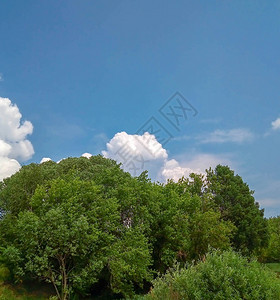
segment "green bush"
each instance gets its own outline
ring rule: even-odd
[[[183,299],[211,300],[232,299],[272,299],[270,300],[280,299],[280,281],[273,272],[263,265],[254,260],[250,261],[240,255],[230,250],[222,253],[217,251],[213,251],[206,255],[205,260],[200,262],[196,265],[191,265],[186,268],[180,269],[178,265],[163,276],[156,279],[153,283],[154,287],[144,299],[174,299],[178,300]]]

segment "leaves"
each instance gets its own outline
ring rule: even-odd
[[[210,169],[207,172],[207,188],[208,192],[212,193],[214,197],[213,199],[217,209],[220,211],[223,220],[232,222],[236,226],[236,230],[231,239],[233,245],[236,250],[241,250],[243,254],[250,254],[260,249],[266,245],[268,238],[267,223],[264,217],[264,211],[260,209],[253,196],[253,193],[239,175],[234,175],[234,173],[229,167],[218,165],[214,171]]]
[[[230,250],[224,252],[212,251],[206,255],[205,260],[198,263],[189,265],[185,268],[181,268],[177,265],[163,276],[156,279],[153,283],[154,287],[148,295],[143,299],[152,299],[156,300],[167,299],[195,299],[200,300],[223,299],[237,299],[235,300],[246,299],[250,300],[259,299],[263,299],[270,300],[279,299],[280,295],[280,283],[274,272],[271,271],[255,261],[249,261],[241,255]]]
[[[2,182],[0,186],[0,205],[2,213],[0,223],[0,236],[2,257],[15,279],[20,278],[32,277],[52,283],[56,287],[58,299],[68,299],[71,293],[77,292],[84,295],[90,291],[95,283],[102,282],[115,293],[120,293],[127,297],[132,297],[136,290],[144,287],[145,283],[150,282],[155,271],[163,273],[176,261],[182,264],[195,260],[204,259],[209,248],[227,249],[232,245],[246,254],[254,252],[265,245],[267,237],[266,221],[246,183],[228,167],[218,166],[214,171],[210,169],[206,176],[191,174],[189,178],[182,178],[177,182],[170,180],[167,184],[153,183],[144,171],[139,177],[134,178],[128,173],[124,172],[116,162],[99,156],[89,158],[68,158],[57,164],[52,162],[26,165],[16,174]]]

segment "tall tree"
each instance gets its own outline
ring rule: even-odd
[[[100,274],[103,269],[108,269],[110,274],[110,280],[113,291],[120,292],[125,295],[133,293],[133,284],[142,284],[144,280],[150,279],[150,272],[148,268],[150,263],[150,252],[148,243],[140,229],[126,227],[121,221],[120,206],[116,197],[104,197],[104,187],[92,181],[83,181],[75,178],[66,180],[58,178],[44,185],[38,186],[30,202],[32,209],[22,211],[14,218],[14,222],[9,224],[13,226],[12,236],[3,252],[3,256],[18,276],[30,275],[52,283],[56,290],[58,298],[62,300],[68,299],[73,287],[77,291],[85,292],[91,285],[99,280]],[[122,280],[121,284],[115,285]]]
[[[232,238],[233,245],[236,250],[240,250],[245,254],[250,254],[254,251],[258,251],[267,244],[268,236],[267,222],[264,216],[264,210],[259,208],[259,204],[254,200],[253,193],[239,175],[235,175],[233,171],[227,166],[218,165],[214,170],[207,170],[207,180],[208,192],[212,193],[214,197],[214,201],[224,220],[230,220],[237,228]]]
[[[155,268],[163,272],[172,265],[175,259],[179,261],[191,261],[194,259],[198,259],[207,253],[209,247],[225,249],[230,247],[230,238],[235,226],[229,221],[221,220],[220,212],[215,211],[212,207],[211,198],[209,194],[201,194],[202,183],[201,182],[202,178],[194,176],[195,181],[182,178],[179,182],[170,181],[160,189],[160,193],[158,213],[155,217],[155,222],[152,233],[153,241],[153,253]]]

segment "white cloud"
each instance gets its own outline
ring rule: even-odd
[[[45,157],[41,159],[40,164],[44,163],[45,162],[52,161],[52,159],[47,157]],[[83,157],[90,159],[88,158],[92,157],[92,154],[88,153],[84,153],[80,156]],[[59,160],[58,159],[57,164],[61,162],[63,160],[67,158],[63,158]]]
[[[7,98],[0,98],[0,180],[11,175],[20,169],[20,163],[27,160],[31,158],[34,153],[33,147],[30,141],[26,139],[27,135],[32,134],[33,128],[31,122],[27,121],[21,122],[22,116],[17,106],[11,103],[11,101]]]
[[[27,121],[20,123],[22,116],[17,106],[12,104],[8,98],[0,98],[0,138],[6,141],[11,142],[17,142],[21,141],[25,139],[27,135],[32,134],[33,130],[33,126],[32,126],[31,122]]]
[[[45,162],[52,161],[52,159],[50,158],[45,158],[45,157],[41,159],[40,164],[44,163]]]
[[[3,74],[0,73],[0,81],[1,81],[5,80],[3,78]]]
[[[198,171],[203,173],[207,169],[210,167],[214,168],[215,167],[219,164],[226,165],[233,167],[233,163],[232,162],[228,156],[223,154],[219,155],[203,153],[200,153],[193,155],[188,159],[183,159],[184,163],[184,165],[188,165],[189,167],[190,168]]]
[[[242,128],[238,128],[240,129],[222,130],[215,130],[215,131],[208,134],[206,134],[197,138],[202,143],[224,143],[228,142],[237,143],[241,143],[245,142],[252,141],[254,137],[254,135],[250,130]]]
[[[207,154],[200,153],[190,157],[189,159],[180,159],[180,162],[174,159],[168,160],[166,162],[161,170],[161,181],[165,181],[170,178],[174,179],[176,181],[182,177],[182,176],[187,177],[192,173],[205,174],[205,170],[211,168],[209,167],[215,168],[219,164],[232,166],[232,162],[228,158],[223,155],[217,156],[219,155]]]
[[[147,169],[149,170],[149,173],[152,178],[158,178],[158,173],[161,168],[164,164],[168,157],[167,151],[163,148],[161,144],[156,140],[155,136],[148,133],[141,135],[130,135],[125,132],[121,132],[116,134],[110,141],[110,142],[106,144],[107,150],[101,152],[105,157],[110,158],[122,163],[124,170],[129,172],[133,175],[139,175],[143,171]]]
[[[82,153],[82,157],[84,157],[90,159],[88,158],[92,157],[92,154],[88,153],[84,153],[83,155]]]
[[[0,157],[6,156],[10,153],[12,148],[11,145],[8,144],[2,140],[0,140]]]
[[[127,157],[130,155],[135,155],[140,154],[146,159],[164,159],[168,157],[167,152],[162,146],[156,139],[154,135],[152,135],[147,132],[142,135],[130,135],[125,132],[121,132],[116,134],[110,141],[107,145],[107,151],[102,151],[102,154],[107,158],[109,154],[112,159],[113,156],[118,158],[128,153]]]
[[[12,148],[10,156],[20,161],[25,161],[31,158],[34,153],[34,150],[32,145],[30,141],[28,140],[23,140],[12,144]]]
[[[68,158],[63,158],[59,160],[58,159],[57,164],[66,159]]]
[[[131,135],[124,132],[119,132],[107,144],[107,150],[101,152],[105,157],[113,159],[120,163],[122,162],[124,170],[129,172],[133,175],[139,175],[142,171],[147,170],[149,171],[149,176],[154,180],[165,181],[170,178],[171,179],[177,180],[183,176],[187,177],[191,173],[204,173],[206,169],[211,166],[214,167],[218,164],[226,164],[230,165],[231,163],[229,159],[208,154],[197,154],[191,157],[187,160],[180,160],[180,162],[175,159],[169,159],[167,151],[162,146],[156,139],[154,135],[147,133],[143,135]]]
[[[0,180],[2,180],[2,179],[10,176],[19,170],[21,166],[20,165],[17,160],[8,158],[9,157],[4,157],[0,156]]]
[[[277,118],[276,120],[271,123],[273,131],[274,130],[279,130],[280,128],[280,118]]]
[[[166,161],[162,169],[161,170],[161,175],[163,180],[165,181],[168,179],[172,179],[176,181],[177,181],[184,176],[184,177],[188,177],[191,173],[202,173],[198,170],[194,170],[190,168],[180,166],[179,162],[174,159],[172,159]]]

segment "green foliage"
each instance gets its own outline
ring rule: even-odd
[[[201,195],[200,189],[203,184],[201,178],[194,175],[194,181],[183,179],[176,183],[170,181],[160,190],[161,196],[159,203],[159,212],[155,218],[157,222],[153,227],[152,235],[155,239],[154,246],[154,250],[155,268],[162,272],[172,265],[175,259],[182,262],[191,261],[199,258],[206,254],[208,247],[213,247],[222,249],[226,249],[230,247],[230,237],[235,228],[230,221],[221,220],[220,212],[216,211],[212,208],[213,204],[210,195],[205,194]]]
[[[231,221],[237,228],[231,240],[235,249],[242,251],[242,253],[247,255],[260,251],[261,248],[267,245],[268,239],[267,221],[264,217],[264,211],[259,208],[259,204],[254,201],[253,193],[239,175],[234,175],[234,172],[229,167],[218,165],[213,172],[211,169],[207,171],[207,190],[214,195],[214,201],[223,219]]]
[[[93,180],[98,184],[102,184],[108,188],[113,187],[122,182],[122,178],[126,178],[130,176],[129,174],[122,171],[115,161],[103,158],[102,156],[98,155],[88,159],[83,157],[79,158],[70,158],[62,160],[59,164],[49,161],[42,164],[37,164],[33,163],[22,167],[19,172],[1,182],[0,189],[0,208],[5,212],[10,212],[16,216],[19,212],[30,208],[30,201],[37,187],[53,179],[62,178],[66,179],[70,176],[71,177],[79,178],[82,180]]]
[[[191,265],[186,268],[181,269],[177,266],[169,271],[163,276],[157,279],[153,282],[154,286],[152,290],[144,299],[178,299],[195,299],[199,300],[216,299],[224,300],[233,299],[246,299],[250,300],[261,299],[269,299],[274,300],[280,298],[280,282],[274,273],[254,260],[250,261],[238,254],[232,251],[228,251],[221,253],[215,251],[207,254],[205,261],[201,262],[196,265]]]
[[[171,180],[166,184],[152,183],[146,172],[134,178],[128,173],[123,171],[115,161],[99,156],[95,156],[88,159],[83,157],[63,159],[60,163],[48,162],[41,164],[32,164],[22,167],[20,171],[0,183],[0,209],[1,213],[0,226],[0,253],[2,260],[9,269],[11,278],[16,281],[32,278],[53,283],[59,299],[68,299],[71,293],[83,295],[91,292],[93,287],[100,285],[110,288],[109,293],[121,294],[127,297],[132,297],[136,290],[146,289],[156,271],[163,273],[176,261],[182,264],[203,259],[209,248],[228,249],[232,245],[246,254],[251,253],[264,246],[267,238],[266,222],[247,185],[227,167],[218,166],[214,171],[208,171],[207,177],[193,174],[176,182]]]
[[[111,283],[112,288],[114,292],[119,293],[121,292],[124,296],[131,297],[134,293],[133,282],[137,282],[141,283],[144,277],[147,280],[151,280],[152,278],[151,274],[148,269],[151,263],[150,248],[149,250],[147,240],[141,231],[142,230],[130,228],[125,231],[122,239],[119,239],[112,247],[112,253],[110,256],[108,264],[112,278]]]
[[[228,249],[230,246],[230,240],[232,233],[235,229],[235,226],[231,222],[222,220],[221,219],[220,213],[211,210],[204,212],[198,211],[194,214],[190,220],[190,238],[192,242],[190,250],[190,258],[196,259],[200,258],[206,254],[209,247],[220,249]]]
[[[2,258],[5,263],[5,265],[9,268],[10,274],[13,280],[14,280],[15,282],[18,277],[23,275],[23,272],[20,266],[20,262],[21,263],[23,259],[20,252],[17,248],[12,245],[10,246],[5,247],[7,248],[2,249]]]
[[[53,162],[49,162],[41,165],[31,164],[27,166],[23,166],[20,171],[13,175],[12,177],[6,178],[2,184],[1,189],[0,201],[1,207],[4,212],[10,212],[14,215],[18,214],[22,210],[29,208],[29,202],[36,189],[39,184],[42,184],[49,179],[53,178],[55,175],[55,170],[56,164]]]
[[[38,187],[30,201],[32,211],[27,210],[19,213],[13,225],[15,229],[15,240],[2,252],[7,264],[13,269],[17,276],[28,274],[34,275],[54,284],[60,299],[66,299],[71,291],[71,287],[84,292],[89,286],[98,281],[98,276],[107,263],[113,261],[113,265],[118,265],[118,270],[110,265],[112,271],[112,287],[116,286],[114,281],[118,281],[118,273],[122,267],[129,269],[129,275],[125,279],[127,284],[117,288],[122,294],[127,294],[127,285],[132,286],[132,281],[141,284],[142,280],[150,278],[148,269],[150,256],[145,239],[138,234],[138,240],[131,244],[128,250],[127,245],[132,235],[127,233],[128,229],[121,224],[119,205],[116,198],[103,198],[103,188],[90,181],[83,181],[76,179],[66,181],[62,179],[56,179],[46,185]],[[124,260],[123,254],[131,257],[138,252],[137,259]]]
[[[269,239],[268,245],[264,250],[263,248],[261,259],[267,262],[280,262],[280,216],[276,217],[275,217],[268,219],[268,223]]]

